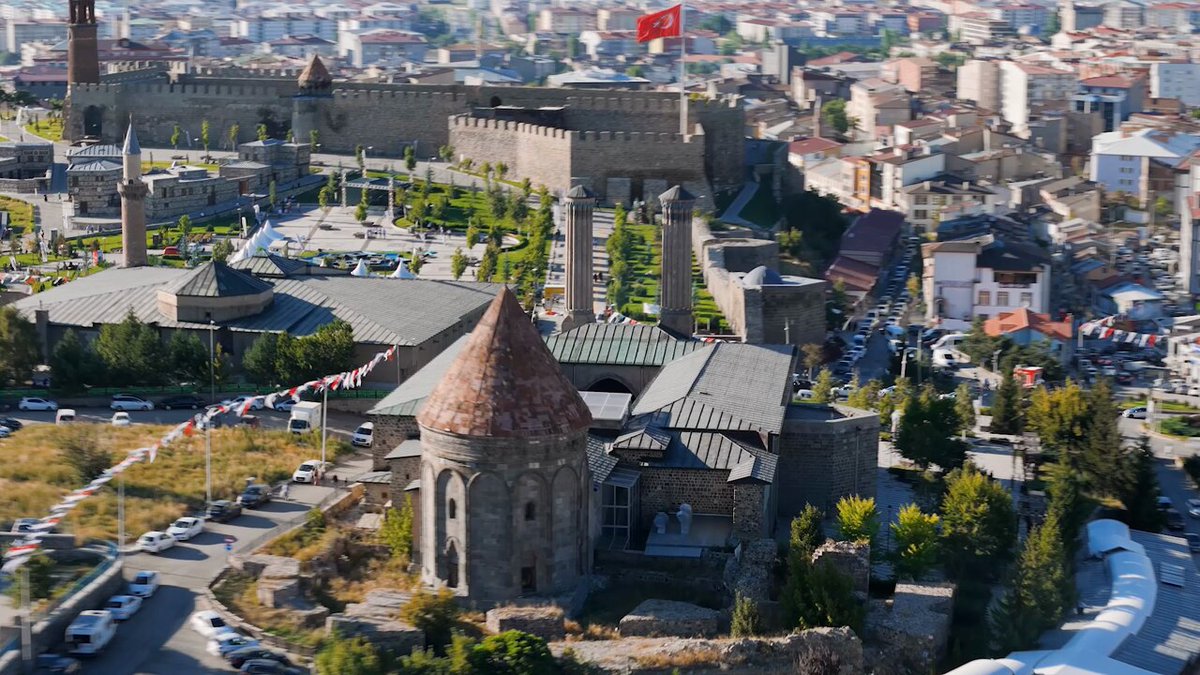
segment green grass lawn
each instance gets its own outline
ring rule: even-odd
[[[26,124],[24,127],[25,131],[50,141],[60,141],[63,137],[63,120],[60,118],[52,118],[32,123]]]
[[[657,227],[653,225],[632,225],[628,226],[636,241],[630,262],[633,271],[634,287],[629,301],[620,309],[621,313],[639,321],[654,320],[644,313],[644,304],[656,304],[660,302],[659,289],[661,270],[661,241],[657,241]],[[698,264],[693,263],[694,314],[698,327],[720,333],[731,331],[712,296],[704,287]]]
[[[1156,412],[1185,414],[1190,413],[1200,413],[1200,409],[1186,403],[1182,403],[1173,401],[1156,401],[1155,406]],[[1148,403],[1146,399],[1133,399],[1121,401],[1119,405],[1120,410],[1125,410],[1136,407],[1145,407]]]

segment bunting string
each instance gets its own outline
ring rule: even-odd
[[[1121,330],[1114,327],[1117,317],[1111,316],[1081,324],[1079,329],[1082,336],[1108,340],[1115,342],[1134,344],[1144,347],[1154,347],[1162,337],[1157,334]]]
[[[250,397],[238,405],[215,404],[176,426],[152,445],[128,451],[122,460],[106,470],[87,485],[70,493],[49,509],[49,514],[32,526],[26,536],[14,542],[3,555],[0,571],[10,573],[18,568],[40,549],[44,537],[59,524],[66,515],[83,501],[95,494],[106,484],[139,462],[154,462],[159,451],[184,437],[190,437],[210,424],[215,417],[232,412],[244,417],[259,401],[266,407],[273,408],[278,400],[294,400],[304,393],[320,393],[327,389],[334,391],[361,387],[364,378],[381,363],[395,359],[396,345],[374,355],[369,362],[350,371],[326,376],[272,393]]]

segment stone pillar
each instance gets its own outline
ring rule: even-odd
[[[123,180],[117,185],[122,204],[122,241],[124,260],[124,267],[144,266],[148,264],[147,253],[145,201],[149,188],[142,180]]]
[[[681,186],[677,185],[664,192],[659,198],[662,210],[662,253],[660,326],[686,336],[692,335],[694,328],[692,293],[692,262],[691,229],[692,214],[695,198]]]
[[[596,199],[588,189],[578,184],[564,196],[566,256],[565,283],[565,300],[566,316],[561,327],[564,332],[595,321],[594,306],[593,261],[593,215]]]

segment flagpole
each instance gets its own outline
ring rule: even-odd
[[[686,66],[685,62],[686,48],[685,20],[686,6],[686,2],[680,2],[680,24],[679,28],[680,46],[680,73],[679,77],[680,91],[680,132],[681,136],[686,136],[688,132],[688,112],[686,86]]]

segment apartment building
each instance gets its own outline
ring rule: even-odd
[[[973,102],[980,107],[992,111],[999,111],[1000,105],[1000,61],[992,60],[970,59],[957,69],[957,98]]]
[[[998,240],[993,234],[973,238],[922,244],[923,268],[923,293],[926,300],[926,323],[952,330],[967,330],[977,316],[987,319],[1024,309],[1037,313],[1048,313],[1050,305],[1051,260],[1046,253],[1033,245]]]
[[[1077,76],[1073,73],[1035,64],[1005,61],[1000,64],[1000,74],[1001,112],[1004,119],[1013,124],[1016,131],[1022,131],[1028,127],[1032,108],[1049,103],[1065,105],[1077,91]]]
[[[1150,64],[1150,96],[1157,98],[1170,98],[1177,99],[1187,106],[1200,106],[1200,64],[1187,62],[1155,62]]]

